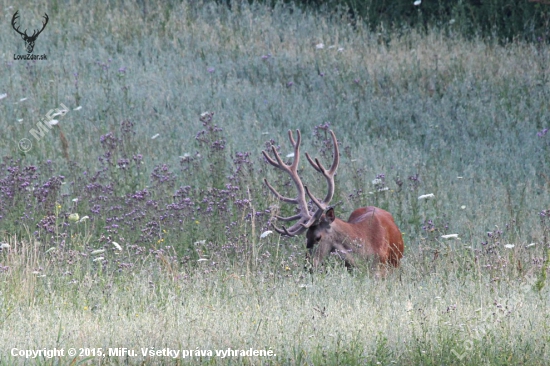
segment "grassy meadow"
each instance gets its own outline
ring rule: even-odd
[[[435,29],[423,35],[411,30],[369,32],[362,24],[350,25],[344,15],[306,12],[291,5],[266,6],[233,3],[231,9],[209,1],[93,3],[46,1],[30,6],[0,0],[2,61],[0,65],[0,157],[0,365],[79,365],[195,364],[238,365],[550,365],[550,294],[547,278],[550,250],[550,49],[546,43],[500,43],[486,39],[465,40],[450,30],[444,35]],[[333,204],[339,217],[346,219],[355,208],[372,205],[391,211],[407,245],[401,267],[383,280],[360,268],[350,273],[334,258],[328,259],[326,270],[311,274],[304,270],[305,237],[285,238],[269,232],[276,215],[289,216],[295,208],[277,201],[262,182],[265,177],[287,195],[295,195],[289,178],[267,164],[260,152],[275,146],[283,157],[292,152],[286,131],[302,130],[302,150],[330,165],[333,150],[328,129],[335,131],[342,152]],[[9,24],[17,9],[21,28],[36,29],[47,12],[50,21],[35,43],[34,54],[47,54],[47,60],[32,61],[14,60],[14,55],[26,54],[25,45]],[[301,176],[318,197],[326,194],[325,180],[302,159]],[[63,350],[63,356],[35,355],[25,358],[25,350],[55,350]],[[250,356],[251,348],[267,355]]]

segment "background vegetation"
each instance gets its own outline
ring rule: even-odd
[[[0,39],[5,51],[0,82],[0,122],[2,126],[0,177],[0,301],[2,305],[0,348],[139,347],[209,349],[274,349],[274,359],[210,358],[191,362],[229,363],[324,364],[548,364],[548,327],[546,279],[550,225],[548,103],[548,47],[545,41],[507,43],[433,29],[392,31],[386,40],[362,23],[350,24],[348,13],[319,14],[294,5],[233,3],[230,7],[209,2],[81,4],[69,1],[17,8],[0,1],[5,20]],[[292,195],[290,181],[265,163],[260,153],[274,144],[284,156],[291,152],[285,131],[299,128],[303,134],[303,149],[329,163],[332,152],[326,129],[335,130],[342,150],[335,201],[339,216],[346,218],[357,206],[376,205],[392,212],[406,240],[404,267],[381,282],[362,270],[347,275],[334,259],[326,272],[310,275],[303,271],[304,238],[259,237],[270,228],[275,213],[289,214],[294,209],[276,202],[262,183],[264,177]],[[35,54],[47,54],[48,61],[13,61],[12,54],[24,54],[23,43],[8,23],[17,9],[25,28],[37,27],[45,11],[51,20],[35,45]],[[45,114],[63,104],[69,111],[37,141],[31,133]],[[319,196],[324,195],[324,182],[304,163],[301,174]],[[142,360],[107,357],[88,362],[137,363]],[[24,361],[3,351],[1,362],[14,365]],[[44,363],[70,363],[72,359],[41,360]],[[19,142],[26,137],[33,144],[29,150]],[[441,238],[456,233],[459,240]],[[433,192],[433,199],[418,199]]]
[[[424,31],[435,28],[446,33],[450,38],[458,34],[463,37],[470,38],[477,36],[490,39],[497,39],[502,42],[507,42],[520,39],[526,41],[548,41],[548,28],[550,4],[547,0],[521,0],[517,1],[503,0],[493,0],[483,1],[477,0],[445,1],[397,0],[389,2],[381,0],[302,0],[296,2],[302,5],[330,13],[336,11],[347,10],[349,19],[353,24],[357,21],[366,22],[371,30],[377,32],[386,39],[397,33],[405,31],[411,28]],[[271,4],[277,3],[272,1],[264,1]]]

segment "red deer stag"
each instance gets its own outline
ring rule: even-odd
[[[312,259],[313,268],[317,268],[328,254],[334,252],[342,258],[348,268],[356,266],[355,259],[359,258],[365,260],[372,257],[374,266],[385,273],[386,265],[398,267],[404,251],[404,245],[401,233],[395,223],[391,214],[385,210],[372,206],[360,208],[353,211],[347,222],[335,217],[334,209],[328,205],[333,197],[335,188],[334,177],[339,164],[339,152],[337,140],[334,132],[330,131],[334,148],[334,157],[332,165],[329,170],[325,169],[318,159],[313,160],[306,152],[306,158],[316,171],[322,174],[327,181],[328,191],[323,201],[319,201],[302,182],[297,172],[299,166],[301,135],[297,129],[297,141],[293,136],[292,131],[288,130],[289,138],[294,150],[294,159],[291,165],[285,164],[274,147],[272,149],[275,159],[271,158],[266,151],[262,151],[263,155],[271,165],[288,173],[294,182],[297,192],[296,198],[283,197],[265,178],[264,181],[267,186],[280,201],[298,205],[299,211],[297,215],[286,217],[275,216],[280,220],[288,222],[299,220],[289,228],[272,226],[280,235],[295,236],[307,231],[306,235],[308,252],[308,259]],[[306,194],[317,208],[313,213],[308,208]]]

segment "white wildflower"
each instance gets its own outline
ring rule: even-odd
[[[44,252],[47,253],[57,250],[56,249],[56,247],[53,247],[49,248],[49,249]]]
[[[95,250],[90,253],[91,255],[95,255],[100,254],[105,252],[105,249],[99,249]]]
[[[79,106],[75,108],[72,110],[77,111],[82,109],[82,106]]]
[[[372,179],[372,183],[373,185],[377,185],[382,183],[382,180],[378,178],[377,178],[373,180]]]
[[[23,122],[24,119],[19,119],[17,120],[19,123]]]
[[[322,43],[320,43],[315,46],[317,50],[318,49],[324,49],[324,44]]]
[[[511,249],[515,247],[515,245],[513,244],[505,244],[504,247],[508,249]]]
[[[536,245],[536,243],[531,243],[527,245],[526,244],[526,248],[528,248],[532,247]]]
[[[295,154],[294,153],[290,153],[285,156],[288,158],[290,158],[295,156]]]
[[[421,0],[416,0],[413,4],[414,6],[418,6],[421,5]]]
[[[206,242],[206,240],[202,240],[195,242],[194,245],[204,245]]]
[[[466,208],[465,204],[464,206],[463,204],[460,208],[463,210]]]
[[[4,94],[0,94],[0,100],[1,100],[7,97],[7,95],[5,92]]]
[[[151,137],[151,139],[155,139],[161,135],[159,134],[155,134],[155,135]]]
[[[112,244],[117,250],[122,251],[122,247],[117,243],[118,242],[112,241]]]
[[[430,198],[434,198],[436,196],[432,193],[428,194],[425,194],[418,197],[418,200],[426,199]]]
[[[21,102],[26,101],[28,98],[24,97],[26,98],[22,98],[18,101]]]
[[[343,52],[344,50],[344,48],[340,47],[339,49],[338,47],[338,52]]]
[[[264,232],[260,235],[260,238],[264,238],[273,233],[272,232],[271,230],[270,230],[268,230]]]
[[[78,198],[74,198],[73,200],[72,198],[72,202],[78,202]]]
[[[198,262],[207,261],[209,260],[205,258],[201,258],[196,261]]]
[[[445,235],[442,235],[441,238],[446,239],[458,239],[458,234],[449,234]]]
[[[89,216],[85,216],[81,218],[79,222],[80,223],[85,221],[89,219]]]
[[[104,257],[98,257],[94,259],[93,258],[93,262],[95,262],[99,261],[104,260]]]

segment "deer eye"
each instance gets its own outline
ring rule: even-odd
[[[321,240],[321,236],[317,236],[315,239],[315,242],[319,242]]]

